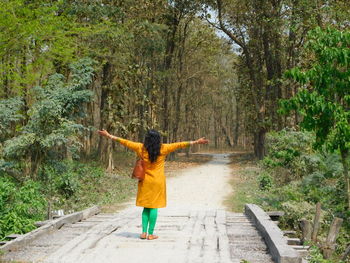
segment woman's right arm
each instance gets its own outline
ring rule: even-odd
[[[112,135],[107,131],[103,129],[102,130],[98,130],[98,132],[100,135],[113,140],[117,140],[119,138],[117,137]]]
[[[138,152],[141,149],[139,148],[143,145],[141,143],[135,142],[118,137],[110,134],[105,130],[103,129],[104,130],[99,130],[98,132],[100,135],[110,139],[118,142],[128,148],[134,151]]]

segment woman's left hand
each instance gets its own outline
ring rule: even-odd
[[[198,145],[199,144],[208,144],[209,143],[209,139],[208,141],[205,137],[203,137],[201,138],[196,141]]]

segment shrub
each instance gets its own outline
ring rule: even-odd
[[[300,219],[305,218],[311,220],[313,215],[315,212],[315,205],[305,201],[295,201],[291,200],[293,201],[288,201],[281,203],[281,206],[283,210],[286,214],[281,218],[281,223],[286,226],[293,226],[294,229],[298,229],[298,223]]]
[[[64,198],[64,199],[68,199],[74,196],[81,189],[81,185],[87,180],[91,181],[91,183],[95,182],[104,175],[103,169],[97,166],[95,168],[93,165],[81,163],[77,161],[69,161],[52,161],[44,165],[40,171],[40,180],[46,184],[47,186],[45,190],[45,193],[48,199],[54,199],[56,200]],[[62,199],[61,202],[65,202]]]
[[[305,132],[301,132],[289,130],[284,130],[277,132],[271,132],[267,134],[266,140],[266,144],[267,154],[261,163],[265,169],[273,169],[277,167],[282,167],[290,170],[291,174],[297,177],[301,177],[306,173],[306,169],[305,169],[307,161],[306,155],[313,153],[312,149],[312,145],[314,137],[311,133]]]
[[[322,254],[320,250],[317,246],[314,245],[310,247],[310,253],[307,259],[309,263],[334,263],[334,261],[332,260],[328,260],[324,259]],[[340,263],[343,261],[338,261],[336,262]]]
[[[20,186],[16,186],[14,182],[9,178],[5,177],[0,177],[0,184],[0,239],[3,239],[7,235],[13,233],[25,233],[35,228],[34,223],[35,221],[42,220],[45,213],[46,202],[44,197],[41,192],[42,186],[40,183],[30,180],[26,181]]]
[[[67,199],[75,194],[78,190],[80,186],[80,182],[78,181],[77,174],[73,172],[67,172],[58,177],[57,184],[56,182],[56,187],[60,194],[61,194],[67,198]]]
[[[259,188],[264,191],[267,190],[269,190],[273,185],[273,178],[267,173],[262,173],[259,177],[258,175]]]

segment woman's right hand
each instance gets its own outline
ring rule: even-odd
[[[110,135],[106,130],[102,129],[103,130],[99,130],[98,133],[102,136],[108,137],[109,139]]]

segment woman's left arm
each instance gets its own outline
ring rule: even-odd
[[[209,140],[208,140],[204,137],[201,138],[195,141],[191,141],[190,144],[190,145],[199,144],[208,144],[209,142]]]
[[[195,144],[206,144],[210,141],[204,138],[206,137],[203,137],[195,141],[181,142],[172,143],[168,144],[163,144],[165,145],[165,149],[164,153],[167,154],[168,154],[176,150],[181,148],[185,148]]]

